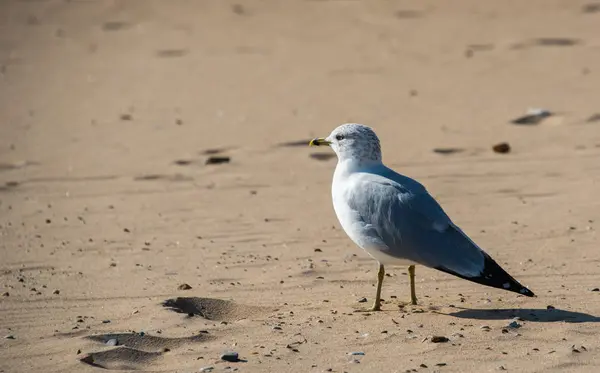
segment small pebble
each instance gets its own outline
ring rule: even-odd
[[[598,113],[592,115],[585,121],[589,122],[593,122],[600,121],[600,114]],[[600,9],[600,6],[599,7]]]
[[[16,339],[14,335],[8,335],[4,337],[6,338],[4,339],[12,339],[12,340]]]
[[[208,367],[204,367],[199,370],[199,372],[204,373],[211,372],[215,369],[214,368],[213,366],[206,366]]]
[[[1,295],[4,297],[8,297],[10,295],[9,292],[5,292]]]
[[[112,338],[114,339],[110,339],[104,343],[108,346],[117,346],[118,344],[118,343],[117,339]]]
[[[193,288],[189,285],[190,284],[185,283],[182,284],[178,286],[178,290],[189,290]]]
[[[221,360],[232,362],[238,362],[239,360],[239,356],[237,352],[231,351],[232,352],[227,352],[221,355]]]
[[[107,320],[103,320],[102,323],[106,324],[112,322],[110,320],[106,319]]]
[[[547,310],[555,310],[555,307],[551,305],[548,305],[547,308]]]
[[[599,292],[600,290],[600,288],[594,288],[590,291],[595,292]]]
[[[57,295],[60,294],[60,290],[57,289],[53,291],[53,294]]]
[[[510,152],[511,148],[509,144],[505,142],[504,142],[496,144],[492,147],[493,151],[500,154],[505,154]]]
[[[229,163],[230,161],[230,157],[226,156],[210,156],[212,157],[207,158],[205,162],[205,164],[218,164]]]
[[[507,325],[506,328],[511,328],[516,329],[521,327],[523,325],[521,324],[516,321],[513,321]]]
[[[431,338],[431,342],[434,343],[444,343],[449,341],[449,339],[447,337],[443,336],[432,336]]]
[[[528,125],[533,125],[538,124],[544,119],[552,115],[552,113],[545,109],[529,109],[526,115],[517,118],[511,121],[513,124]]]
[[[364,297],[357,300],[359,301],[356,302],[360,303],[364,303],[367,302],[367,298]]]
[[[427,365],[422,363],[421,365],[420,363],[420,367],[423,368],[428,368],[428,366]]]

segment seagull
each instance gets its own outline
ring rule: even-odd
[[[411,304],[418,304],[415,289],[415,264],[423,265],[476,283],[533,297],[534,293],[513,278],[454,223],[422,184],[387,167],[382,162],[382,153],[379,139],[371,128],[362,124],[348,123],[337,127],[327,138],[317,138],[310,141],[309,146],[330,146],[336,154],[338,159],[332,182],[332,197],[334,210],[342,227],[351,240],[377,261],[379,266],[376,296],[371,311],[381,311],[381,291],[385,272],[384,265],[407,266],[410,282]]]

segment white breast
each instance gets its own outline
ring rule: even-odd
[[[352,176],[338,172],[338,167],[334,176],[332,187],[332,197],[334,209],[338,219],[342,227],[351,240],[358,246],[363,249],[372,257],[382,264],[405,265],[415,264],[413,262],[400,258],[394,257],[387,254],[387,247],[375,233],[368,224],[364,222],[360,215],[348,205],[347,191],[356,181]]]

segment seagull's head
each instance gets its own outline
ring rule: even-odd
[[[329,136],[325,138],[316,138],[310,142],[310,146],[322,146],[329,145],[335,152],[339,161],[352,160],[356,160],[362,162],[367,162],[371,161],[380,162],[382,158],[381,153],[380,141],[374,131],[369,127],[365,125],[354,123],[347,123],[340,126],[333,130]]]

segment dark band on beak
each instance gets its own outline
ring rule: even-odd
[[[311,140],[309,144],[309,146],[317,146],[330,145],[330,142],[323,138],[316,138],[312,140]]]

